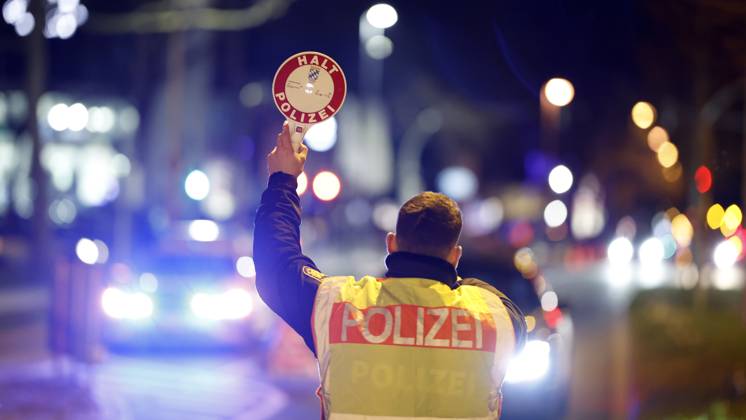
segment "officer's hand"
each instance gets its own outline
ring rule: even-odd
[[[282,131],[277,137],[277,145],[267,157],[268,169],[270,174],[281,172],[297,177],[303,172],[306,159],[308,153],[308,149],[305,145],[301,144],[297,153],[293,149],[288,125],[286,122],[283,126]]]

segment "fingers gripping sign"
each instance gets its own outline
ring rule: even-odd
[[[278,69],[273,80],[273,95],[275,103],[282,114],[286,117],[293,149],[298,151],[304,135],[313,124],[324,121],[337,113],[343,104],[346,94],[346,79],[340,66],[330,57],[322,53],[309,51],[296,54],[287,59]]]
[[[297,177],[303,172],[305,162],[307,158],[308,149],[304,144],[299,144],[297,150],[293,146],[289,129],[289,124],[286,122],[283,126],[282,130],[277,136],[277,140],[276,145],[267,157],[268,167],[269,173],[282,172]]]

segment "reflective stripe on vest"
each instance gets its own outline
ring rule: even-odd
[[[454,290],[439,281],[426,279],[379,279],[365,277],[358,281],[351,277],[331,277],[323,279],[316,296],[312,324],[321,377],[321,396],[325,418],[332,420],[395,419],[494,419],[499,416],[500,388],[508,361],[515,345],[513,328],[507,311],[498,296],[476,286],[462,286]]]

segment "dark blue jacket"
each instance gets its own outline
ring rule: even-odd
[[[301,209],[299,196],[296,192],[297,182],[293,176],[279,172],[270,176],[267,189],[263,193],[255,221],[253,254],[256,268],[256,287],[264,302],[302,337],[309,348],[315,353],[311,322],[312,311],[319,280],[313,273],[320,271],[314,262],[302,253],[300,242]],[[499,296],[508,310],[516,334],[517,348],[521,348],[525,340],[526,328],[523,314],[505,295],[486,283],[476,279],[459,279],[455,268],[445,260],[428,256],[404,252],[398,252],[389,255],[386,259],[387,270],[386,277],[411,277],[438,280],[454,288],[462,284],[468,284],[486,288]]]

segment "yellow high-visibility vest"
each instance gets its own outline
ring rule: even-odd
[[[315,299],[312,324],[321,378],[320,396],[324,418],[329,420],[400,419],[495,419],[499,417],[501,401],[500,387],[510,358],[516,345],[513,327],[507,310],[498,296],[480,287],[463,285],[455,289],[437,280],[417,278],[398,278],[378,279],[367,276],[358,281],[351,277],[329,277],[322,280]]]

